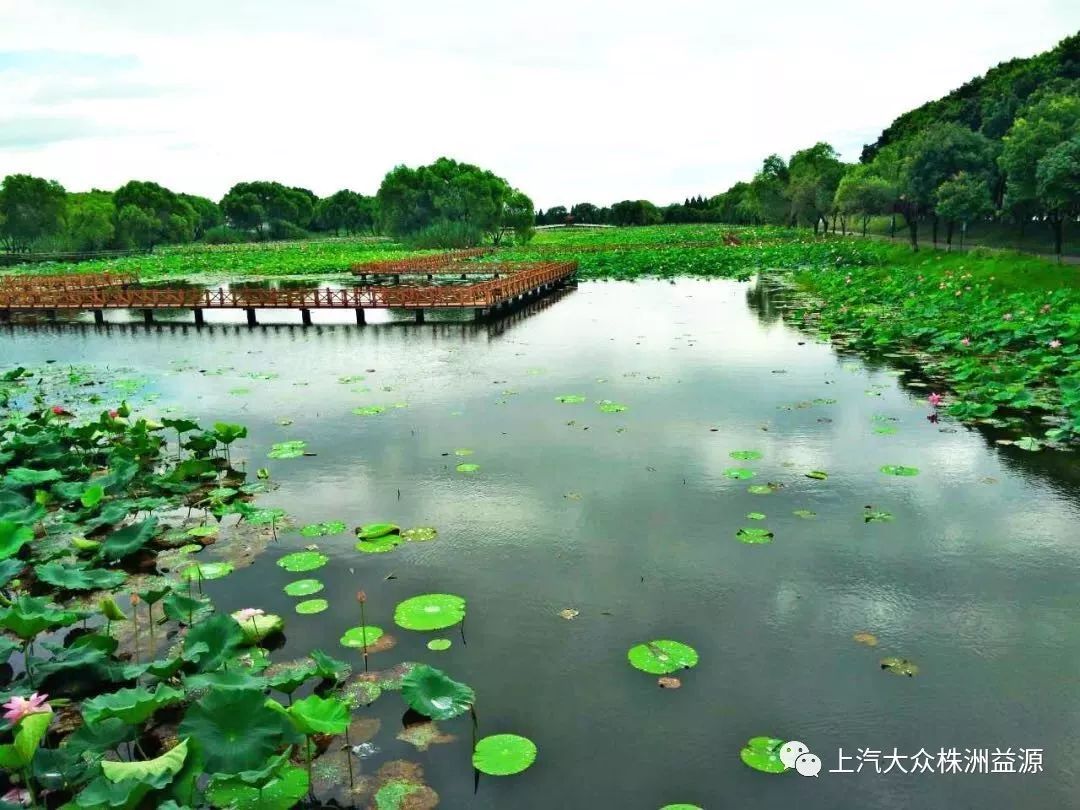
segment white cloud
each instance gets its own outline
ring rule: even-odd
[[[0,172],[29,171],[58,179],[71,189],[115,186],[133,177],[155,179],[179,190],[219,197],[234,181],[272,178],[327,194],[343,186],[373,192],[387,169],[400,162],[415,164],[444,154],[488,166],[531,194],[539,206],[646,196],[662,203],[694,194],[712,194],[750,175],[768,152],[788,153],[825,138],[851,159],[898,114],[961,84],[999,61],[1044,50],[1080,27],[1080,6],[1060,0],[937,3],[917,0],[885,19],[855,0],[809,5],[786,0],[753,6],[732,2],[615,3],[605,0],[566,5],[470,0],[461,3],[237,2],[194,0],[180,5],[126,0],[89,4],[72,0],[0,1],[0,104],[5,120],[85,121],[84,136],[32,142],[7,138],[0,148]]]

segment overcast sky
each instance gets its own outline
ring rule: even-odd
[[[327,194],[344,187],[371,194],[393,164],[419,165],[443,154],[490,168],[532,196],[538,206],[645,197],[660,203],[716,193],[751,175],[764,157],[828,140],[850,161],[898,114],[956,87],[999,61],[1043,51],[1080,28],[1080,1],[1068,0],[919,0],[881,5],[860,0],[732,2],[725,0],[526,2],[519,0],[465,0],[432,2],[343,0],[0,0],[0,176],[25,171],[58,180],[70,190],[112,188],[134,177],[217,199],[237,180],[272,179]]]

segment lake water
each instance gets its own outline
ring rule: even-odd
[[[459,740],[421,753],[395,738],[404,708],[398,694],[386,693],[367,710],[382,719],[378,756],[359,763],[367,773],[391,758],[417,761],[448,808],[657,808],[677,801],[719,807],[813,808],[1074,807],[1080,783],[1080,621],[1080,553],[1075,456],[1000,449],[974,430],[927,420],[926,389],[910,388],[888,367],[845,356],[782,323],[764,286],[727,281],[584,283],[555,302],[497,324],[445,323],[310,327],[44,326],[0,330],[0,362],[91,364],[131,383],[151,414],[169,405],[202,419],[245,423],[252,433],[232,451],[252,468],[267,466],[279,487],[258,503],[285,508],[297,525],[332,520],[438,527],[436,542],[406,544],[387,554],[359,554],[348,534],[313,541],[287,529],[251,566],[206,586],[222,610],[257,606],[286,616],[286,645],[273,656],[284,661],[318,646],[360,668],[360,655],[337,644],[342,631],[358,623],[355,591],[367,590],[367,620],[394,634],[398,646],[372,657],[373,669],[408,660],[428,662],[476,688],[481,734],[523,733],[540,747],[536,765],[515,778],[483,778],[474,796],[468,716],[439,725]],[[835,773],[839,749],[913,753],[943,749],[1043,749],[1043,773],[1003,773]],[[424,635],[393,628],[394,604],[427,591],[457,593],[468,599],[465,646],[456,630]],[[757,734],[800,740],[823,760],[819,779],[757,773],[740,762],[740,747]],[[684,641],[701,654],[677,691],[627,664],[627,648],[659,637]],[[296,616],[282,585],[308,575],[323,580],[331,609],[316,616]],[[289,574],[273,562],[315,541],[332,561],[312,574]],[[265,458],[271,443],[301,438],[316,456],[276,461]],[[907,657],[921,668],[911,679],[881,670],[883,656]],[[765,527],[776,534],[771,545],[747,545],[735,539],[740,527]],[[455,448],[471,448],[478,473],[456,473]],[[881,474],[883,464],[918,467],[915,478]],[[426,650],[426,640],[443,634],[455,643],[446,653]],[[864,522],[866,506],[893,514],[892,522]],[[749,484],[784,483],[770,495],[750,494]],[[376,417],[351,413],[366,404],[389,406]],[[760,461],[734,461],[735,450],[759,450]],[[602,413],[599,399],[625,404],[622,413]],[[756,471],[749,481],[724,475],[737,466]],[[873,649],[852,639],[861,631],[878,636]],[[583,394],[586,404],[559,404],[563,394]],[[299,314],[281,312],[272,319],[297,323]]]

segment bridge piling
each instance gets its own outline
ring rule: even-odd
[[[194,321],[196,326],[203,326],[205,322],[203,310],[200,308],[196,308],[193,310],[194,316]]]
[[[424,323],[425,319],[424,310],[422,309],[417,309],[415,312],[415,322],[419,324]]]
[[[253,327],[257,325],[256,312],[254,308],[247,308],[245,309],[247,324],[249,327]]]
[[[302,308],[300,310],[302,322],[303,326],[310,326],[312,323],[311,313],[310,309]]]
[[[154,324],[153,310],[148,308],[143,310],[143,316],[144,324],[148,326]]]
[[[104,311],[100,309],[93,310],[94,322],[97,325],[103,325],[105,322],[104,315]]]

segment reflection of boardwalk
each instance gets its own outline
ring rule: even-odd
[[[417,321],[422,321],[425,309],[474,309],[478,317],[503,309],[518,301],[537,297],[567,281],[577,270],[577,262],[543,262],[525,265],[511,276],[463,285],[391,286],[298,290],[243,289],[227,290],[141,288],[137,287],[81,288],[0,288],[0,317],[7,317],[11,311],[42,311],[55,313],[60,310],[94,311],[97,322],[102,322],[105,309],[142,309],[147,322],[152,321],[154,309],[193,309],[196,323],[203,323],[203,311],[209,309],[244,309],[250,324],[254,324],[256,309],[300,309],[304,324],[309,323],[311,309],[355,309],[358,323],[365,323],[364,310],[396,308],[415,310]]]

